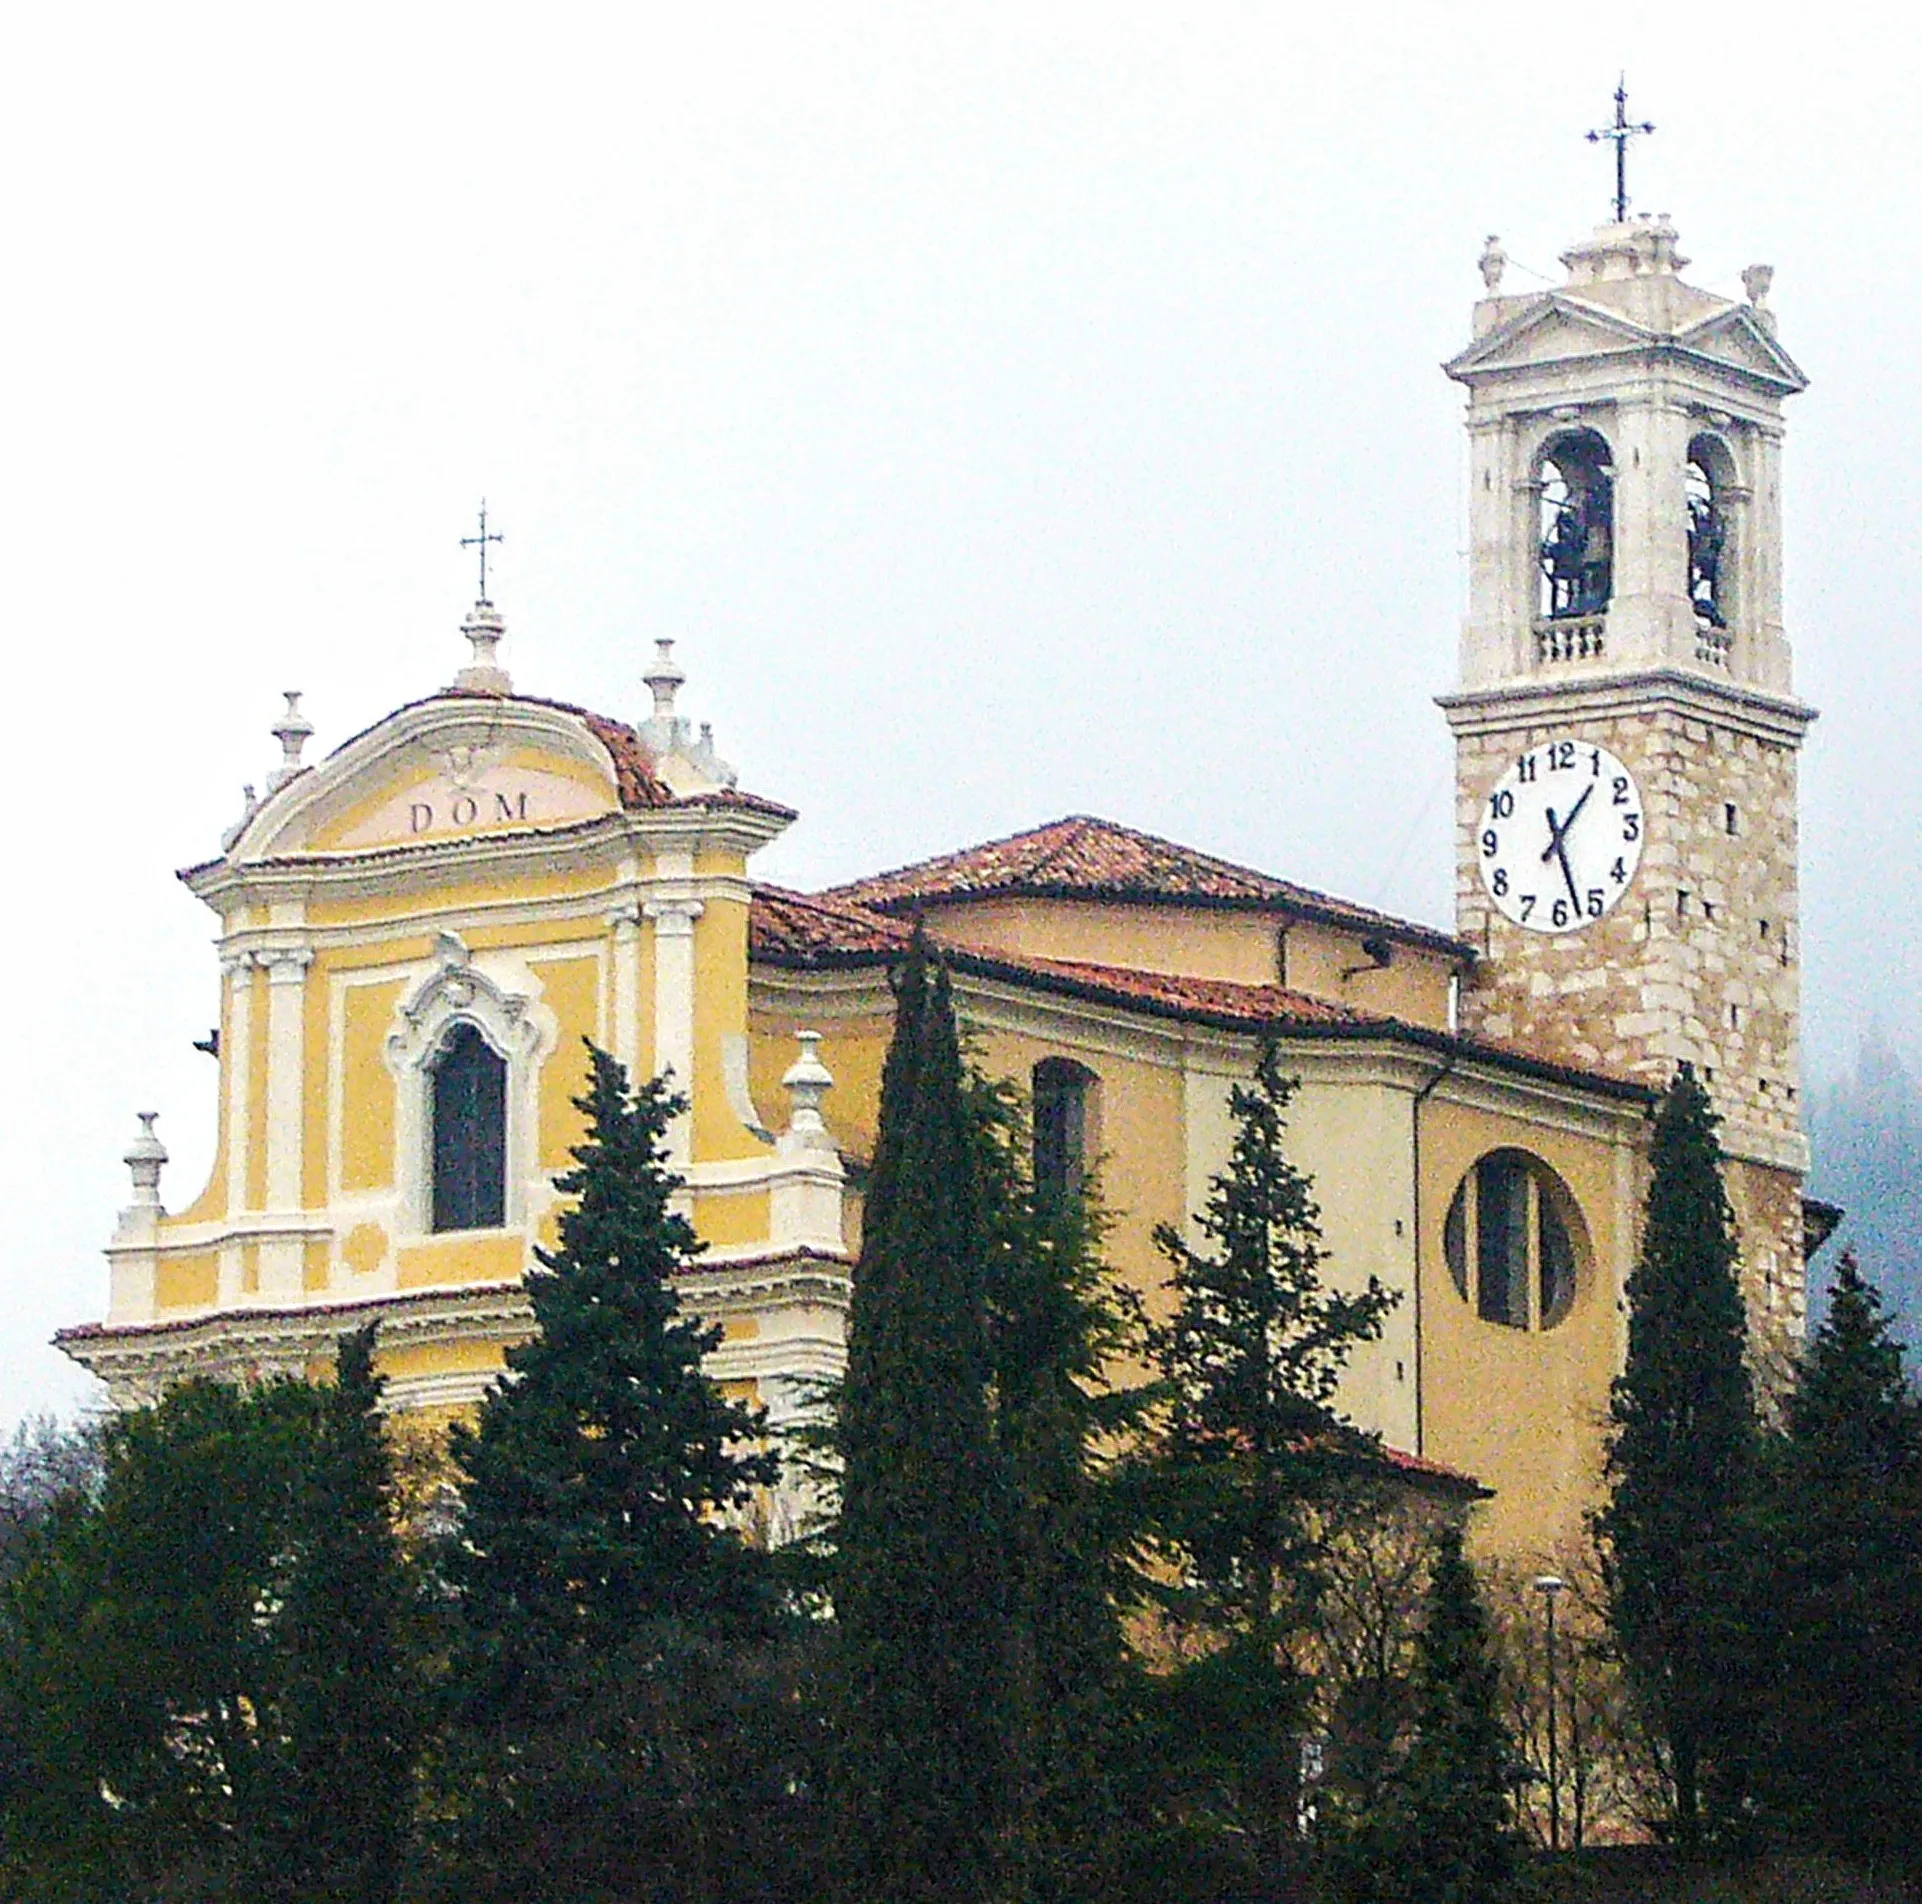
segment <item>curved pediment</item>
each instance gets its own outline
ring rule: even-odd
[[[572,825],[617,811],[628,803],[621,762],[601,730],[632,740],[631,731],[552,704],[505,697],[449,694],[401,709],[283,787],[255,810],[228,851],[232,863],[310,855],[342,855],[452,839]]]

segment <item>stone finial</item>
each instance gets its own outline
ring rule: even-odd
[[[140,1130],[124,1157],[132,1178],[134,1208],[158,1208],[160,1204],[158,1187],[162,1168],[168,1160],[168,1153],[155,1132],[158,1112],[137,1113]]]
[[[1488,295],[1492,296],[1498,293],[1508,261],[1497,234],[1488,234],[1483,251],[1478,260],[1478,266]]]
[[[497,650],[505,631],[504,619],[490,601],[476,600],[461,630],[472,646],[472,663],[458,672],[455,682],[456,688],[503,695],[512,693],[511,677],[498,663]]]
[[[1767,264],[1751,264],[1741,272],[1741,281],[1749,301],[1758,311],[1766,309],[1768,296],[1772,286],[1774,267]]]
[[[300,712],[301,691],[283,691],[287,707],[280,720],[271,731],[282,746],[283,762],[270,774],[267,785],[270,794],[277,791],[296,777],[302,770],[301,754],[305,744],[315,730]]]
[[[782,1085],[789,1095],[791,1110],[783,1149],[830,1150],[835,1149],[820,1108],[835,1081],[819,1057],[822,1033],[802,1029],[795,1034],[801,1053],[782,1078]]]
[[[687,677],[673,659],[674,640],[667,638],[656,639],[657,658],[643,678],[653,695],[653,712],[640,726],[638,735],[655,760],[663,779],[677,795],[737,784],[735,770],[715,752],[711,723],[701,722],[697,739],[694,723],[677,713],[675,700]]]
[[[654,704],[652,722],[665,730],[671,730],[675,721],[675,703],[678,690],[685,683],[686,675],[672,660],[673,638],[657,638],[656,645],[657,654],[653,665],[642,678],[652,694]]]

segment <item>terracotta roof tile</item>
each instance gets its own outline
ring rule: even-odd
[[[1380,933],[1465,955],[1467,947],[1438,930],[1357,905],[1098,817],[1080,815],[837,887],[831,895],[894,913],[994,895],[1077,898],[1289,912]]]
[[[758,884],[752,894],[749,935],[751,959],[788,966],[824,966],[883,963],[905,950],[911,935],[909,928],[881,914],[833,897],[814,896]]]

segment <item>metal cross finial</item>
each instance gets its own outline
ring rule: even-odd
[[[490,542],[499,543],[505,539],[499,532],[490,533],[487,528],[487,507],[484,497],[479,508],[479,533],[475,536],[461,539],[461,547],[479,547],[479,590],[477,599],[482,602],[489,601],[487,589],[487,546]]]
[[[1654,132],[1653,122],[1630,122],[1626,117],[1627,99],[1624,73],[1620,78],[1614,95],[1615,115],[1613,125],[1589,131],[1586,138],[1592,143],[1612,142],[1615,148],[1616,185],[1614,202],[1616,223],[1626,222],[1628,204],[1625,163],[1627,144],[1632,137]]]

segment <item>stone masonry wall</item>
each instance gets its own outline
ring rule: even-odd
[[[1576,1064],[1640,1076],[1659,1089],[1683,1058],[1694,1064],[1724,1121],[1723,1144],[1743,1164],[1731,1170],[1730,1194],[1742,1224],[1745,1266],[1758,1351],[1788,1331],[1800,1335],[1803,1301],[1800,1193],[1804,1154],[1800,1115],[1796,756],[1788,745],[1714,723],[1673,704],[1640,711],[1519,724],[1498,732],[1463,733],[1458,740],[1457,930],[1483,957],[1461,1000],[1462,1028]],[[1553,736],[1569,734],[1610,747],[1634,772],[1645,806],[1645,846],[1634,884],[1609,915],[1582,930],[1559,936],[1531,933],[1509,921],[1488,900],[1478,867],[1477,828],[1489,790],[1519,754]]]

